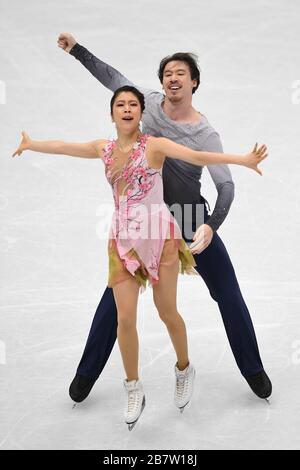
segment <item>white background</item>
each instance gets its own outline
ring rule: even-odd
[[[1,315],[0,346],[1,402],[0,449],[284,449],[299,448],[300,331],[299,326],[299,151],[300,83],[299,45],[300,3],[296,0],[207,1],[195,0],[59,1],[0,0],[0,105]],[[139,302],[140,360],[142,378],[147,397],[147,405],[139,423],[130,434],[123,422],[123,370],[117,343],[103,373],[87,400],[72,411],[68,388],[80,359],[94,313],[106,285],[107,271],[106,240],[97,233],[102,203],[111,203],[111,191],[104,177],[103,162],[26,152],[21,158],[11,158],[24,128],[34,139],[58,139],[83,141],[114,136],[114,130],[109,117],[110,92],[102,87],[75,59],[58,48],[56,42],[58,33],[69,31],[98,57],[114,66],[135,83],[148,88],[162,89],[156,74],[160,58],[177,51],[190,51],[199,54],[202,83],[194,98],[194,106],[205,115],[221,136],[225,151],[246,153],[256,141],[269,145],[269,159],[262,165],[264,177],[240,167],[231,168],[237,191],[230,213],[219,232],[229,252],[254,323],[263,361],[274,387],[270,406],[252,393],[235,364],[218,309],[201,279],[180,275],[178,302],[189,333],[191,358],[197,370],[196,389],[190,408],[180,416],[172,403],[174,354],[164,326],[159,320],[151,301],[151,289],[142,295]],[[213,206],[217,193],[209,176],[205,171],[202,192]]]

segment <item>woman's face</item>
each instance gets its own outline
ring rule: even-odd
[[[131,92],[121,92],[117,97],[113,105],[112,121],[115,122],[117,129],[122,131],[131,132],[138,128],[141,117],[141,107],[138,98]]]

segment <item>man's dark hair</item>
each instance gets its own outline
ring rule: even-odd
[[[198,64],[198,58],[194,53],[177,52],[162,59],[159,66],[158,72],[158,76],[161,83],[163,83],[163,78],[164,70],[167,64],[172,61],[181,61],[186,63],[189,67],[192,80],[197,80],[197,84],[193,89],[192,93],[196,93],[195,92],[199,86],[200,82],[200,70]]]
[[[130,92],[134,94],[138,100],[140,104],[141,108],[141,112],[143,112],[145,108],[145,99],[143,94],[136,88],[132,86],[126,85],[121,87],[116,90],[115,91],[111,99],[110,105],[111,113],[112,116],[113,112],[113,106],[116,99],[119,95],[120,93],[125,92]]]

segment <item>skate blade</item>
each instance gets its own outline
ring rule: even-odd
[[[75,401],[72,407],[73,410],[77,405],[77,403]]]
[[[270,407],[271,403],[268,398],[267,398],[264,399]]]
[[[129,424],[128,425],[128,430],[131,431],[132,431],[136,424],[138,420],[133,423]]]
[[[179,407],[180,413],[182,414],[187,406],[190,402],[190,401],[186,403],[183,407]]]
[[[130,432],[134,428],[138,421],[145,407],[145,396],[143,399],[141,410],[141,412],[139,416],[136,421],[135,421],[132,423],[127,423],[128,425],[128,429]]]

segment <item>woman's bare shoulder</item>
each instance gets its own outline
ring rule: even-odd
[[[157,137],[149,135],[147,137],[147,141],[150,145],[154,145],[161,140],[161,137]]]
[[[103,150],[105,147],[110,141],[107,139],[99,139],[95,141],[95,142],[99,149]]]
[[[163,163],[163,156],[160,150],[160,143],[162,138],[160,137],[148,136],[147,143],[147,147],[146,151],[147,157],[149,164],[150,167],[157,168],[161,168],[161,167]]]
[[[104,158],[103,151],[107,145],[110,141],[106,139],[97,139],[99,140],[95,140],[95,143],[94,141],[97,151],[97,152],[100,158]]]
[[[156,153],[159,149],[161,144],[161,142],[165,139],[161,137],[148,136],[147,143],[148,149],[152,152]]]

